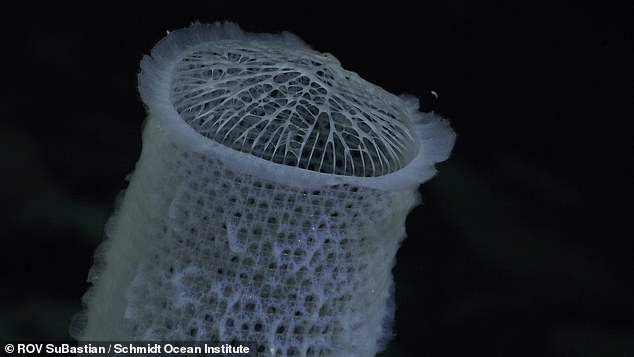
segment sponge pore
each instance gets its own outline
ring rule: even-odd
[[[395,104],[393,98],[383,95],[384,91],[366,82],[353,73],[342,69],[338,61],[330,55],[318,53],[306,48],[289,50],[288,46],[276,44],[227,40],[200,44],[184,55],[175,65],[171,86],[171,100],[176,110],[187,123],[199,133],[229,148],[277,163],[323,173],[364,177],[377,177],[397,171],[411,161],[418,152],[418,144],[406,113]]]

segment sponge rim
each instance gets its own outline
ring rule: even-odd
[[[194,47],[206,42],[230,40],[268,42],[304,50],[313,51],[299,37],[287,32],[276,35],[250,33],[242,30],[237,24],[229,22],[222,23],[218,22],[212,24],[193,23],[190,27],[170,32],[153,48],[150,55],[145,55],[141,62],[141,70],[138,76],[139,90],[142,100],[146,104],[149,116],[158,120],[161,132],[170,140],[177,144],[195,152],[212,155],[222,160],[226,166],[239,174],[247,174],[287,185],[308,189],[315,189],[326,186],[346,184],[390,191],[416,187],[434,176],[436,172],[434,164],[447,159],[453,146],[455,135],[446,121],[437,115],[418,112],[418,98],[407,95],[395,96],[386,91],[392,101],[401,106],[411,122],[420,143],[418,152],[411,162],[399,170],[382,176],[370,177],[349,176],[318,172],[273,162],[227,147],[206,137],[195,130],[180,116],[171,103],[170,96],[171,77],[177,63]]]

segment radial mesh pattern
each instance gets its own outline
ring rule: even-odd
[[[277,163],[318,172],[361,177],[377,177],[396,171],[408,164],[418,152],[417,142],[406,114],[391,102],[391,95],[358,77],[355,73],[343,70],[337,60],[330,55],[317,53],[308,49],[289,48],[278,44],[263,44],[255,42],[246,46],[244,42],[220,41],[201,45],[183,56],[174,69],[171,85],[171,101],[182,118],[199,133],[227,147]]]

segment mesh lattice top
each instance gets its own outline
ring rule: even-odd
[[[408,164],[418,152],[417,142],[406,114],[394,104],[395,97],[360,78],[354,73],[342,69],[338,61],[330,55],[317,53],[308,49],[289,48],[279,44],[262,42],[245,44],[244,42],[227,40],[203,44],[188,52],[175,66],[170,87],[172,104],[184,120],[199,133],[227,147],[277,163],[323,173],[362,177],[377,177],[396,171]]]

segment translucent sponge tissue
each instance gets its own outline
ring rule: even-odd
[[[391,337],[394,310],[392,268],[397,249],[405,235],[405,217],[420,202],[417,186],[435,175],[434,163],[447,159],[455,138],[446,121],[435,115],[418,112],[418,100],[410,96],[395,96],[342,68],[333,55],[316,52],[290,33],[276,35],[248,33],[231,23],[199,24],[169,33],[142,61],[138,87],[149,112],[143,135],[143,149],[120,205],[106,227],[107,239],[98,250],[89,279],[93,285],[84,298],[86,310],[76,318],[70,330],[78,340],[255,341],[258,356],[374,356]]]

